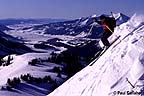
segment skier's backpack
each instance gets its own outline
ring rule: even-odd
[[[107,17],[106,19],[106,23],[113,32],[114,30],[114,29],[116,26],[116,22],[115,18],[111,17]]]

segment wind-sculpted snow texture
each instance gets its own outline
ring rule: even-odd
[[[112,45],[97,61],[93,66],[88,66],[79,72],[62,85],[53,92],[47,96],[112,96],[123,95],[138,96],[143,94],[144,81],[144,16],[135,14],[128,22],[122,24],[115,29],[115,33],[109,38],[111,42],[115,37],[120,35],[121,36],[119,40]]]

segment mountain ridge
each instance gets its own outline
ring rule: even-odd
[[[38,25],[22,29],[25,30],[32,30],[30,31],[37,30],[43,30],[44,32],[44,34],[57,35],[68,35],[75,36],[80,34],[83,33],[88,35],[89,29],[90,31],[91,26],[93,23],[93,18],[96,16],[96,17],[98,20],[100,16],[98,14],[98,16],[96,15],[92,15],[87,17],[82,17],[78,19],[70,20],[62,22],[53,23]],[[94,25],[97,26],[93,28],[92,32],[93,33],[88,36],[85,37],[94,38],[100,38],[102,34],[102,27],[97,24],[98,25]],[[116,16],[119,18],[116,18],[117,22],[117,26],[118,26],[123,23],[128,21],[129,19],[129,17],[125,15],[121,14],[123,13],[117,13],[120,14]],[[108,16],[110,16],[109,14]]]

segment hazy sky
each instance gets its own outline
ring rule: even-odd
[[[125,14],[129,16],[133,15],[135,13],[139,13],[144,14],[144,0],[0,0],[0,18],[58,18],[69,19],[78,18],[84,16],[89,16],[95,14],[110,14],[111,11],[116,12],[114,13],[120,12]]]

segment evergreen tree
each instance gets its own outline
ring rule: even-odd
[[[9,54],[7,61],[5,65],[7,66],[11,64],[11,60],[13,60],[13,57],[12,59],[10,55]]]

